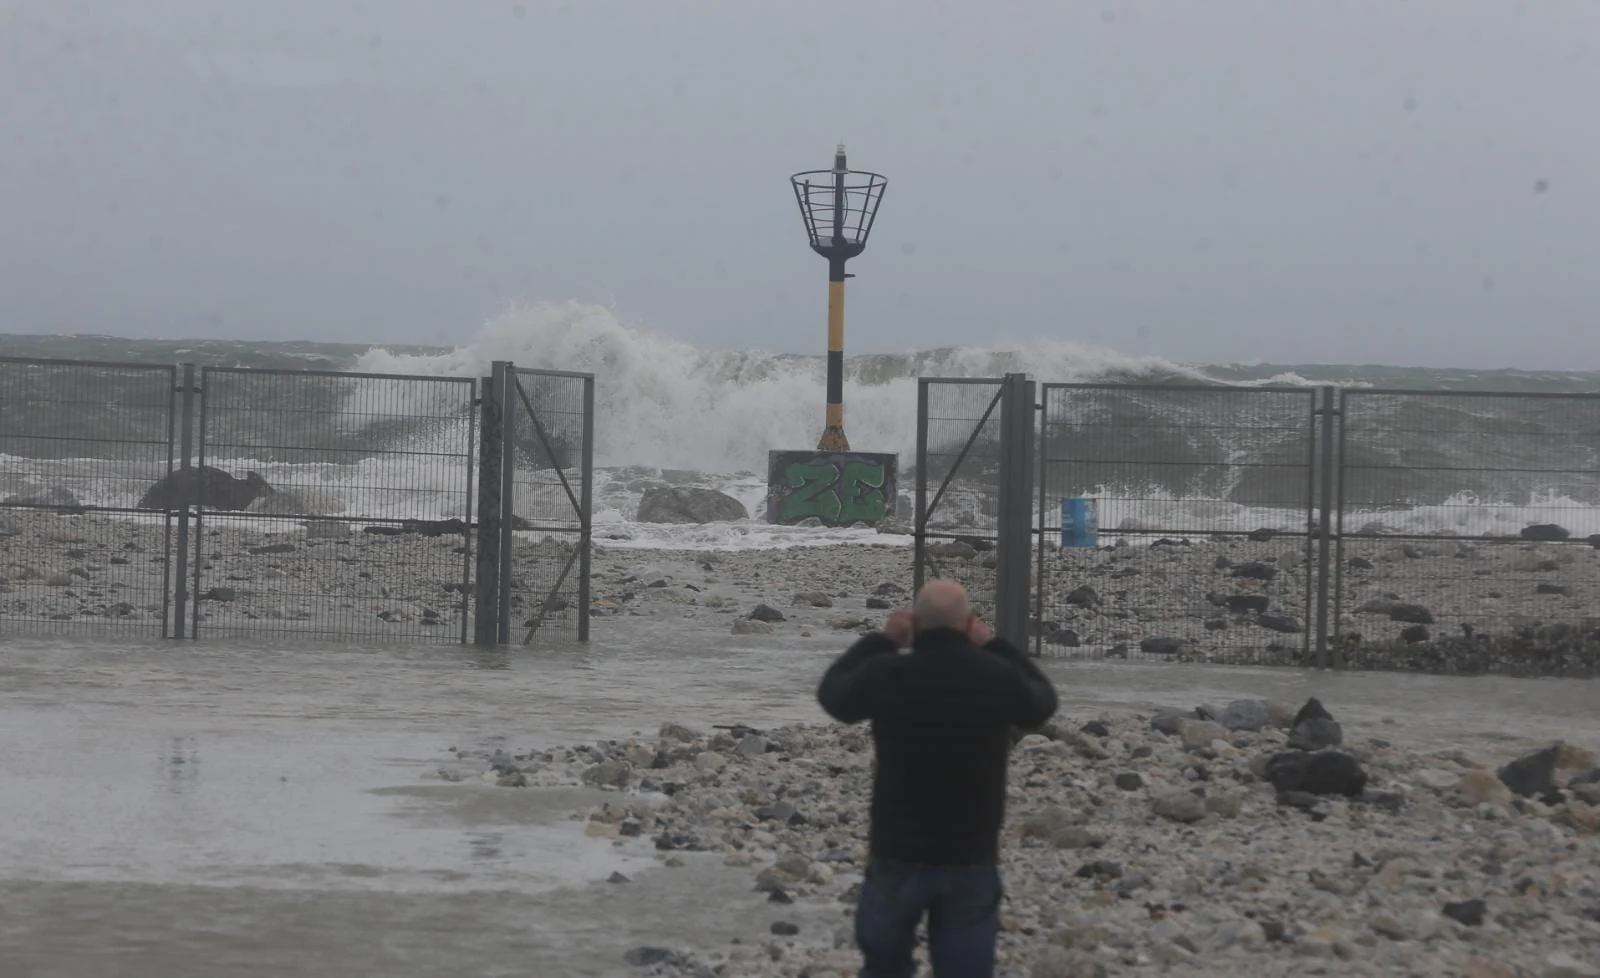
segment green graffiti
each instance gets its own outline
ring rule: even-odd
[[[794,463],[787,468],[786,476],[793,491],[784,497],[781,518],[786,521],[817,517],[827,523],[835,523],[842,507],[839,495],[833,487],[839,474],[837,466],[830,464],[816,464]]]
[[[791,463],[784,472],[791,491],[783,496],[779,517],[784,523],[814,517],[829,525],[846,525],[858,522],[877,523],[888,512],[884,489],[887,479],[886,467],[881,463],[852,460],[846,462],[841,473],[839,465],[832,463]]]
[[[869,463],[858,460],[851,460],[845,466],[841,481],[845,494],[840,523],[863,522],[876,523],[884,517],[888,509],[883,491],[886,478],[885,467],[881,464]]]

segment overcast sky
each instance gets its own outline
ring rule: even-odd
[[[623,320],[705,346],[822,353],[826,266],[806,249],[787,175],[828,165],[841,138],[853,164],[891,178],[871,246],[851,267],[847,352],[1069,338],[1187,361],[1363,362],[1600,368],[1600,4],[1592,0],[1147,0],[1138,3],[982,0],[0,0],[0,279],[5,331],[451,343],[514,300],[575,299],[612,303]]]

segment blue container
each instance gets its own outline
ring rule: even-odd
[[[1098,528],[1098,514],[1095,500],[1087,498],[1078,497],[1061,499],[1061,548],[1093,548],[1097,546]]]

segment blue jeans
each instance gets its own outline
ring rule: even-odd
[[[999,909],[1003,892],[997,865],[933,866],[872,858],[866,868],[855,919],[856,939],[864,959],[860,978],[912,978],[915,968],[913,957],[917,926],[927,913],[929,954],[935,978],[992,978],[995,965],[995,945],[999,927]]]

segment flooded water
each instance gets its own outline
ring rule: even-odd
[[[270,975],[627,975],[622,952],[638,944],[720,944],[765,933],[775,918],[830,928],[845,921],[840,907],[772,907],[751,891],[749,870],[726,869],[713,860],[655,869],[647,840],[621,849],[585,838],[567,814],[599,796],[580,791],[514,790],[429,777],[461,749],[511,749],[653,731],[663,721],[765,725],[823,718],[811,697],[819,674],[841,645],[838,636],[755,640],[635,619],[598,623],[592,646],[488,653],[457,648],[279,648],[245,645],[128,645],[8,640],[0,650],[0,975],[75,978]],[[1086,718],[1103,709],[1221,703],[1238,696],[1323,697],[1356,739],[1369,734],[1414,744],[1461,744],[1492,757],[1559,736],[1600,748],[1600,715],[1593,684],[1125,664],[1051,664],[1068,717]],[[630,884],[604,882],[616,870],[633,877]]]

